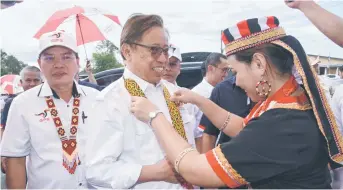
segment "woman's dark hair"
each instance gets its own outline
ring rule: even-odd
[[[120,42],[120,46],[121,46],[125,43],[129,44],[134,43],[141,40],[142,37],[145,32],[154,27],[164,27],[163,20],[160,16],[156,15],[135,14],[133,14],[126,22],[121,33]],[[121,54],[123,59],[125,60],[125,57]]]
[[[242,62],[249,64],[251,64],[252,59],[254,54],[257,53],[261,53],[265,56],[268,63],[273,65],[279,72],[281,74],[292,74],[292,68],[294,64],[292,54],[285,49],[276,45],[268,43],[269,44],[263,44],[259,46],[245,50],[235,53],[236,60]]]

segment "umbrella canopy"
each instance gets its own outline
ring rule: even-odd
[[[18,75],[5,75],[0,78],[1,92],[1,94],[7,94],[7,95],[11,94],[15,94],[19,93],[23,91],[23,87],[22,89],[20,81],[20,76]]]
[[[58,11],[53,14],[46,22],[42,27],[34,36],[35,38],[39,39],[42,34],[53,31],[58,30],[63,30],[69,33],[74,34],[77,41],[78,46],[92,42],[97,41],[101,41],[107,39],[114,43],[118,48],[121,29],[121,25],[118,17],[114,15],[105,13],[106,12],[95,8],[86,8],[78,6],[74,6],[74,7]]]

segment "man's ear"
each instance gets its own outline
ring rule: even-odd
[[[125,59],[126,60],[131,60],[131,54],[132,54],[131,52],[132,50],[129,44],[124,43],[121,47],[121,52]]]

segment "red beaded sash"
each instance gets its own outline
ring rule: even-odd
[[[75,171],[77,166],[80,162],[78,155],[76,138],[77,134],[79,117],[79,107],[80,103],[79,94],[76,98],[75,96],[73,103],[72,116],[71,124],[70,133],[69,139],[67,136],[61,120],[59,116],[55,104],[53,100],[50,96],[46,97],[46,102],[51,114],[51,116],[54,122],[57,132],[62,143],[63,155],[63,166],[67,169],[70,174],[74,174]]]

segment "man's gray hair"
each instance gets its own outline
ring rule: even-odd
[[[20,72],[20,76],[23,81],[24,79],[25,72],[35,72],[39,73],[39,76],[42,81],[42,74],[39,68],[35,66],[27,66],[23,68]]]

